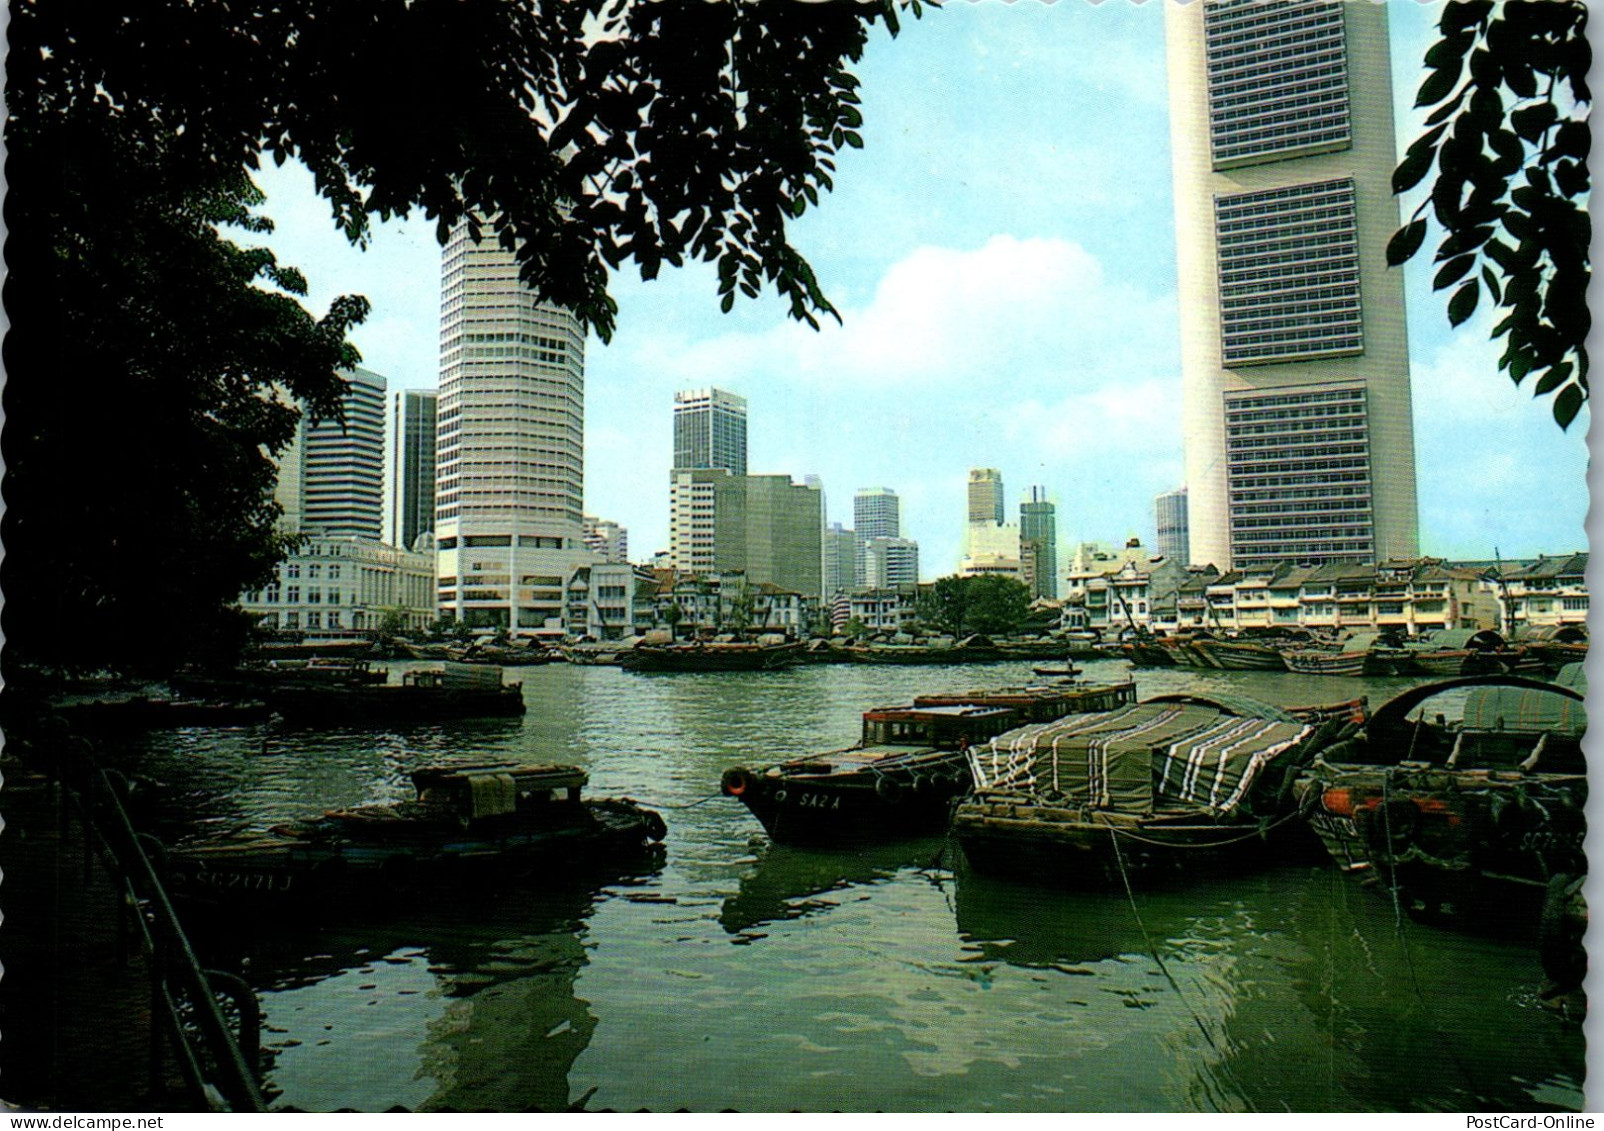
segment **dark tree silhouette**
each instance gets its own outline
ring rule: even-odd
[[[1504,315],[1491,334],[1507,341],[1499,366],[1518,384],[1533,376],[1535,395],[1553,394],[1552,411],[1561,428],[1567,428],[1588,396],[1587,357],[1590,219],[1587,213],[1590,91],[1586,77],[1591,61],[1585,5],[1575,0],[1454,0],[1446,5],[1439,25],[1440,37],[1424,59],[1430,72],[1419,89],[1416,106],[1435,107],[1392,178],[1394,191],[1403,194],[1435,172],[1429,195],[1389,243],[1388,262],[1399,265],[1418,252],[1426,239],[1428,209],[1443,233],[1436,252],[1435,290],[1454,288],[1446,306],[1450,323],[1457,326],[1472,316],[1483,289]]]

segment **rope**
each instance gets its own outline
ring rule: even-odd
[[[723,796],[720,791],[703,797],[694,801],[682,804],[647,802],[640,803],[653,808],[680,809],[686,809],[700,805]]]
[[[1113,826],[1105,825],[1110,833],[1116,861],[1131,910],[1150,953],[1154,958],[1161,972],[1189,1013],[1210,1047],[1219,1055],[1220,1050],[1200,1017],[1191,1005],[1154,945],[1140,914],[1119,844],[1119,838]]]
[[[1113,825],[1105,823],[1104,827],[1117,836],[1123,836],[1136,842],[1171,849],[1209,849],[1227,846],[1260,837],[1288,822],[1297,819],[1298,814],[1293,812],[1275,820],[1261,829],[1257,826],[1239,835],[1223,840],[1200,843],[1178,844],[1172,841],[1166,841],[1142,836],[1130,830],[1120,829]]]

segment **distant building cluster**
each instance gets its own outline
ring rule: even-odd
[[[1364,626],[1416,633],[1436,628],[1585,621],[1584,554],[1522,563],[1450,563],[1420,557],[1402,274],[1385,266],[1382,251],[1399,218],[1389,179],[1395,159],[1385,8],[1374,5],[1218,1],[1166,8],[1180,306],[1185,484],[1154,498],[1154,550],[1133,537],[1114,552],[1081,541],[1061,560],[1058,505],[1045,485],[1029,485],[1012,513],[999,467],[970,468],[963,511],[942,520],[963,542],[956,573],[1020,581],[1040,614],[1082,630]],[[520,282],[514,254],[457,226],[442,253],[439,390],[386,390],[385,378],[362,368],[348,372],[343,422],[304,420],[278,465],[284,530],[303,539],[270,586],[244,595],[243,606],[274,631],[333,635],[449,622],[481,633],[614,639],[673,621],[691,631],[803,631],[822,622],[895,630],[912,624],[923,564],[893,487],[861,487],[852,498],[851,527],[830,520],[821,479],[749,471],[747,398],[713,386],[674,393],[668,490],[669,546],[633,565],[627,529],[584,510],[584,331],[570,311],[537,301]]]

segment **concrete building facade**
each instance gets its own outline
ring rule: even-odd
[[[444,248],[442,275],[441,375],[438,403],[436,517],[438,603],[443,616],[475,628],[504,628],[516,636],[569,630],[567,587],[576,572],[595,560],[583,541],[584,331],[570,311],[538,301],[519,280],[517,260],[490,235],[475,245],[459,224]]]
[[[895,491],[884,487],[860,488],[854,498],[854,586],[861,588],[865,583],[864,541],[873,538],[896,538],[901,536],[899,499]]]
[[[1044,486],[1031,486],[1021,504],[1019,530],[1022,579],[1029,588],[1033,599],[1057,599],[1056,509]]]
[[[1176,219],[1183,374],[1183,416],[1191,562],[1231,569],[1289,560],[1305,563],[1369,563],[1418,553],[1415,468],[1402,272],[1385,266],[1385,247],[1400,218],[1389,184],[1395,160],[1386,6],[1325,0],[1213,0],[1165,8]]]
[[[838,523],[831,523],[825,530],[823,536],[823,577],[822,594],[827,597],[852,588],[855,583],[855,532],[850,529],[845,529]]]
[[[1002,523],[1006,519],[1003,482],[1001,471],[989,468],[974,468],[969,473],[967,497],[967,520],[970,524],[985,523]]]
[[[1181,561],[1190,561],[1189,548],[1188,496],[1187,487],[1182,487],[1155,497],[1156,540],[1155,544],[1158,554]]]
[[[421,534],[433,532],[435,523],[436,431],[438,392],[431,389],[401,389],[394,392],[390,399],[386,433],[385,486],[385,519],[382,539],[387,543],[405,548],[412,548]]]
[[[314,422],[304,413],[293,439],[280,458],[275,498],[283,510],[282,527],[291,532],[359,537],[378,542],[384,529],[384,462],[386,378],[366,369],[358,368],[341,372],[349,387],[342,401],[344,420],[327,419]]]
[[[919,551],[917,542],[912,539],[876,537],[864,540],[865,584],[860,588],[873,589],[892,589],[904,586],[917,586],[919,579]]]
[[[289,556],[277,565],[274,581],[264,588],[243,595],[240,607],[255,616],[263,629],[314,637],[358,636],[375,632],[388,621],[397,630],[422,630],[435,619],[433,553],[405,550],[370,539],[336,535],[311,535]]]
[[[747,403],[744,397],[714,388],[676,392],[674,407],[674,447],[673,468],[678,469],[724,468],[738,476],[747,474]]]

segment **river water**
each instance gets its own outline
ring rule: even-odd
[[[720,772],[851,744],[863,709],[906,702],[915,694],[1028,682],[1028,663],[957,668],[814,665],[782,672],[651,675],[561,664],[518,670],[530,710],[525,718],[395,730],[301,731],[262,726],[153,734],[127,758],[174,800],[162,832],[171,842],[266,825],[340,805],[410,797],[407,772],[432,758],[466,756],[580,764],[589,771],[591,796],[626,795],[660,808],[670,827],[663,862],[609,882],[541,889],[512,885],[496,898],[430,900],[323,926],[254,920],[198,930],[207,960],[244,969],[264,1007],[272,1104],[304,1110],[543,1109],[821,1111],[1260,1111],[1581,1110],[1585,1048],[1581,1028],[1539,1004],[1542,974],[1530,943],[1418,925],[1311,853],[1268,861],[1262,871],[1159,892],[1071,893],[974,874],[942,839],[884,845],[861,853],[775,847],[739,803],[716,795]],[[1134,673],[1141,696],[1198,685],[1296,706],[1368,694],[1374,707],[1409,681],[1146,670]],[[1124,662],[1085,663],[1091,679],[1125,678]]]

